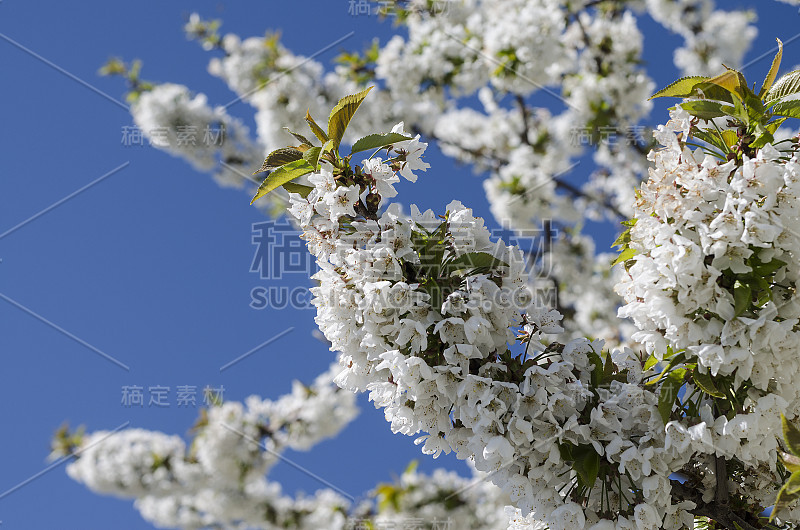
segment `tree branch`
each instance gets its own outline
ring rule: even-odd
[[[671,482],[673,500],[677,501],[686,500],[693,502],[697,507],[688,511],[696,516],[707,517],[728,530],[759,530],[758,528],[745,520],[745,518],[736,513],[730,508],[727,496],[727,484],[724,489],[725,493],[725,502],[720,504],[717,500],[720,495],[720,489],[718,485],[713,502],[707,503],[703,501],[701,492],[697,490],[677,481],[673,480]],[[719,484],[720,473],[717,472],[717,479]],[[725,482],[727,483],[727,474],[725,473]],[[724,458],[722,458],[723,462],[724,467]],[[738,529],[735,525],[738,524]]]

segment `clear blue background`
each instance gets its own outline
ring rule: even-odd
[[[182,26],[191,11],[225,21],[222,30],[245,36],[262,35],[266,29],[282,29],[284,45],[299,54],[310,55],[354,29],[356,35],[317,58],[327,63],[342,49],[361,50],[377,35],[384,43],[393,30],[390,23],[348,14],[348,1],[239,2],[181,1],[139,4],[93,0],[80,2],[1,0],[0,13],[0,63],[4,72],[0,100],[0,172],[0,234],[125,162],[131,165],[0,240],[0,292],[130,367],[124,370],[0,298],[0,349],[4,359],[0,375],[0,495],[44,469],[53,431],[64,421],[93,430],[112,429],[129,420],[130,426],[185,434],[197,417],[198,408],[176,407],[176,386],[191,385],[201,387],[225,385],[225,398],[240,400],[252,394],[275,398],[288,391],[293,377],[308,381],[325,368],[334,355],[312,337],[313,311],[256,311],[249,307],[251,288],[264,284],[249,268],[255,248],[251,243],[251,224],[264,219],[241,191],[223,190],[178,159],[150,147],[127,147],[121,144],[122,127],[132,123],[129,113],[6,40],[12,40],[120,100],[125,90],[121,79],[98,78],[97,69],[111,56],[144,60],[143,78],[180,83],[207,94],[212,105],[225,104],[234,97],[221,81],[205,73],[209,54],[183,36]],[[286,455],[356,497],[403,470],[411,459],[422,457],[410,438],[392,435],[384,418],[361,396],[362,414],[342,435],[307,452]],[[149,528],[128,501],[95,495],[66,476],[63,464],[0,499],[2,528]],[[455,197],[490,219],[479,177],[431,152],[432,169],[415,185],[401,184],[401,199],[438,210]],[[759,36],[748,60],[770,50],[776,35],[787,41],[796,35],[798,16],[795,7],[763,0],[722,2],[720,7],[759,6]],[[681,41],[647,20],[642,20],[648,70],[660,87],[677,77],[670,53]],[[170,386],[169,408],[124,408],[120,402],[123,385]],[[282,463],[270,474],[290,493],[321,488],[313,479]],[[220,367],[291,326],[296,330],[221,373]],[[448,456],[436,461],[423,457],[422,471],[442,465],[467,473],[463,464]],[[252,108],[241,102],[228,109],[254,128]],[[785,66],[800,63],[800,41],[786,45]],[[745,71],[759,83],[769,64],[770,55]],[[667,102],[659,102],[653,114],[655,122],[665,121]],[[287,280],[290,285],[309,285],[300,276]],[[542,94],[532,102],[550,105],[549,96]],[[601,249],[614,237],[601,233]]]

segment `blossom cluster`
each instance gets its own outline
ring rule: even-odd
[[[136,499],[136,506],[144,518],[160,526],[192,528],[220,525],[229,528],[283,528],[288,523],[297,524],[297,528],[322,528],[333,522],[334,526],[344,527],[345,511],[351,502],[338,493],[325,488],[312,497],[293,498],[282,494],[280,484],[266,480],[265,475],[286,449],[306,450],[323,439],[334,436],[353,419],[357,412],[354,396],[331,385],[332,371],[321,374],[310,387],[295,381],[291,393],[273,401],[251,396],[245,403],[229,402],[208,409],[195,427],[195,438],[188,448],[182,437],[138,429],[125,429],[117,432],[97,431],[83,436],[79,444],[67,449],[76,459],[67,466],[68,475],[98,493]],[[55,448],[64,453],[66,448]]]
[[[320,268],[313,291],[319,327],[340,359],[334,382],[347,390],[366,392],[396,432],[413,436],[426,454],[450,453],[469,461],[508,497],[511,528],[692,528],[695,515],[707,516],[718,491],[727,490],[736,508],[756,514],[773,502],[785,470],[778,462],[780,415],[800,416],[796,351],[798,319],[798,159],[776,141],[737,159],[720,160],[685,145],[695,123],[679,107],[654,137],[663,147],[652,151],[648,134],[611,143],[604,134],[622,135],[647,117],[654,85],[641,63],[644,39],[637,23],[644,13],[686,41],[674,54],[675,65],[688,74],[710,74],[721,63],[738,64],[755,36],[750,12],[716,10],[712,0],[642,0],[633,2],[464,0],[442,10],[410,9],[402,20],[407,32],[362,57],[354,55],[332,70],[284,48],[276,38],[209,37],[205,23],[193,16],[186,31],[203,36],[205,48],[221,50],[208,69],[255,109],[258,143],[249,141],[242,124],[179,85],[161,85],[142,94],[132,110],[140,128],[224,123],[239,141],[211,152],[187,147],[172,151],[206,170],[220,157],[233,182],[256,167],[264,152],[285,144],[283,126],[299,131],[306,111],[320,116],[339,99],[376,80],[381,87],[365,102],[343,141],[388,128],[401,117],[415,137],[352,166],[327,160],[301,181],[311,193],[289,195],[290,210]],[[97,469],[114,459],[111,453],[73,463],[74,476],[100,491],[139,497],[139,506],[155,519],[186,525],[247,519],[246,509],[208,513],[209,497],[222,498],[245,478],[257,494],[286,500],[262,477],[274,460],[241,440],[265,438],[269,448],[289,446],[281,431],[264,432],[243,407],[229,406],[238,437],[219,429],[220,415],[205,427],[220,442],[187,450],[180,439],[134,432],[115,454],[133,454],[109,466],[141,481],[102,482]],[[388,204],[401,177],[416,181],[426,146],[417,131],[436,141],[444,153],[487,173],[484,187],[496,220],[513,229],[538,228],[544,220],[559,235],[536,256],[491,240],[483,220],[456,200],[440,215]],[[584,221],[633,217],[627,249],[636,254],[609,272],[609,261],[579,229]],[[458,479],[436,474],[415,485],[413,474],[404,477],[407,504],[391,504],[396,513],[410,513],[421,505],[416,490],[434,494]],[[344,512],[344,500],[326,491],[314,507],[293,508],[292,500],[273,501],[294,518]],[[214,488],[172,495],[181,466],[203,478],[217,459]],[[565,177],[590,145],[595,167],[577,184]],[[547,307],[536,298],[538,282],[557,287],[556,307]],[[347,418],[345,414],[307,437],[307,447]],[[556,96],[565,107],[533,106],[532,98]],[[497,512],[487,507],[483,527],[493,527]],[[588,131],[587,146],[574,142],[574,130]],[[152,453],[183,465],[153,465]],[[787,522],[799,519],[800,509],[780,514]],[[615,290],[625,303],[617,319]],[[526,261],[545,274],[528,274]]]
[[[357,92],[368,82],[379,85],[360,112],[360,118],[345,138],[345,142],[404,119],[409,129],[434,139],[446,154],[488,172],[484,185],[493,214],[500,225],[525,230],[550,218],[563,233],[587,220],[630,218],[633,189],[646,175],[649,132],[632,136],[625,131],[640,125],[652,106],[645,100],[655,87],[641,61],[644,52],[640,21],[645,14],[686,41],[675,57],[676,65],[691,74],[714,72],[721,63],[737,65],[755,36],[752,12],[716,9],[713,0],[651,0],[621,3],[551,0],[449,0],[445,2],[383,2],[399,13],[404,31],[363,54],[348,54],[331,70],[311,57],[295,53],[282,45],[276,33],[245,39],[231,33],[218,35],[219,23],[193,14],[184,29],[190,37],[200,40],[205,49],[223,53],[210,59],[209,72],[226,82],[237,98],[255,108],[257,141],[224,147],[225,154],[210,146],[207,154],[165,147],[207,171],[212,158],[225,162],[214,173],[222,184],[241,186],[266,153],[285,144],[285,128],[301,130],[305,111],[320,116],[344,95]],[[132,107],[134,114],[151,115],[148,105],[170,116],[169,104],[180,110],[183,122],[208,121],[209,108],[184,88],[169,84],[169,89]],[[598,311],[583,336],[601,330],[605,340],[629,339],[611,311]],[[563,295],[567,312],[595,305],[587,291],[575,289]],[[589,146],[596,166],[577,184],[568,178]],[[591,281],[609,293],[614,282],[604,274],[594,274]],[[271,215],[283,209],[279,202],[260,201]],[[588,144],[574,140],[576,130],[588,131]],[[561,278],[555,285],[558,290],[582,278]],[[468,98],[476,94],[481,104],[476,110]],[[581,239],[580,231],[570,230],[567,239]],[[601,269],[605,262],[597,260],[594,269]]]
[[[290,211],[297,219],[320,269],[313,277],[320,284],[312,289],[318,324],[344,369],[334,380],[345,389],[369,393],[370,400],[384,412],[393,432],[414,436],[425,454],[455,453],[458,458],[469,460],[505,492],[520,512],[557,530],[614,524],[621,528],[681,528],[692,521],[692,502],[673,502],[669,474],[689,461],[679,447],[668,445],[656,393],[642,387],[644,361],[630,348],[605,354],[602,341],[580,338],[560,344],[551,337],[562,331],[559,312],[536,304],[524,275],[524,261],[518,249],[492,242],[482,220],[458,202],[448,204],[444,217],[412,208],[406,216],[393,204],[373,219],[358,214],[360,204],[379,187],[399,179],[390,166],[373,157],[351,171],[358,179],[327,163],[307,179],[315,186],[306,197],[290,193]],[[417,138],[389,146],[389,153],[421,152],[425,145]],[[415,157],[393,167],[411,179],[424,164]],[[593,478],[584,477],[581,462],[597,462]],[[512,353],[509,345],[521,338],[525,352]]]
[[[753,157],[723,161],[698,149],[693,151],[684,143],[692,125],[691,118],[680,106],[672,111],[670,121],[656,135],[663,148],[650,154],[654,164],[649,181],[640,189],[629,245],[636,253],[625,265],[626,273],[616,288],[626,303],[619,315],[631,318],[639,329],[631,337],[661,361],[670,353],[681,354],[685,364],[695,363],[697,374],[710,374],[718,390],[734,392],[738,407],[726,416],[713,409],[710,400],[701,400],[695,425],[686,418],[667,423],[667,443],[682,450],[734,459],[779,483],[776,468],[781,411],[790,419],[800,414],[800,362],[796,356],[800,302],[797,294],[800,248],[800,168],[796,147],[767,144]],[[768,504],[774,488],[755,489],[750,494]],[[685,390],[689,396],[699,386],[696,381]]]
[[[180,436],[135,428],[78,435],[80,441],[57,448],[57,454],[69,453],[74,459],[67,467],[68,475],[97,493],[135,499],[135,505],[143,517],[159,527],[181,528],[222,527],[272,530],[283,528],[344,530],[370,524],[377,528],[403,528],[405,524],[434,528],[503,530],[508,526],[503,507],[511,501],[479,473],[471,479],[439,470],[430,475],[417,472],[415,466],[410,466],[395,483],[380,484],[370,495],[370,499],[355,503],[339,491],[326,487],[310,495],[289,495],[283,492],[281,485],[265,477],[285,449],[307,450],[323,439],[334,436],[356,416],[355,395],[340,390],[330,382],[339,369],[334,365],[308,386],[295,381],[291,393],[272,401],[251,396],[244,403],[230,402],[207,409],[194,429],[195,437],[189,448]]]
[[[247,129],[241,121],[230,116],[223,107],[211,108],[204,94],[192,94],[185,86],[169,83],[165,83],[143,92],[130,108],[136,125],[151,142],[174,155],[184,158],[195,168],[202,171],[214,171],[214,179],[223,187],[242,187],[252,161],[262,156],[262,149],[251,140]],[[203,131],[208,129],[216,130],[219,137],[212,142],[186,141],[179,136],[181,130]],[[153,138],[155,132],[162,132],[166,137]]]

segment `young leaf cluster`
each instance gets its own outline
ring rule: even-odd
[[[794,99],[800,91],[800,70],[793,71],[776,80],[782,57],[783,43],[778,39],[778,51],[773,60],[771,67],[758,92],[750,88],[743,74],[737,70],[727,67],[725,72],[714,77],[694,76],[681,78],[653,95],[650,99],[661,97],[678,97],[687,99],[680,106],[699,121],[710,123],[712,127],[693,127],[690,135],[714,147],[709,153],[722,159],[741,161],[744,155],[752,157],[758,149],[774,142],[774,133],[787,118],[800,118],[800,100]],[[723,130],[713,120],[725,117],[728,128]]]
[[[357,175],[350,167],[350,157],[356,153],[371,149],[381,149],[412,138],[398,133],[372,134],[359,139],[353,144],[350,154],[343,158],[339,153],[339,148],[349,123],[365,98],[373,87],[369,87],[361,92],[343,97],[332,110],[328,118],[327,131],[320,126],[307,111],[305,120],[313,134],[322,145],[316,145],[301,134],[286,129],[300,144],[276,149],[268,154],[262,166],[254,174],[269,170],[270,172],[259,187],[250,204],[279,187],[282,187],[291,193],[298,193],[305,197],[312,191],[312,187],[296,183],[295,180],[305,175],[319,171],[322,163],[327,161],[333,168],[334,178],[343,183]]]

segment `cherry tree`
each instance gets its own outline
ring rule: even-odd
[[[191,447],[179,437],[139,430],[85,434],[62,431],[55,440],[56,453],[76,456],[67,473],[97,492],[134,498],[143,516],[163,526],[344,528],[360,520],[375,525],[418,518],[431,527],[437,520],[472,528],[791,528],[800,517],[800,433],[791,425],[800,411],[798,343],[798,139],[786,119],[800,117],[800,72],[779,76],[782,46],[757,93],[738,71],[720,65],[739,63],[755,35],[750,12],[717,10],[711,1],[412,0],[380,3],[406,30],[381,46],[342,55],[332,71],[283,47],[275,35],[246,39],[218,33],[219,24],[193,15],[185,31],[215,55],[208,69],[256,109],[257,140],[240,121],[183,86],[142,81],[137,66],[112,60],[104,71],[127,78],[134,120],[143,131],[224,125],[229,140],[218,146],[164,145],[225,186],[249,187],[250,173],[268,171],[252,200],[273,216],[287,209],[319,267],[313,292],[317,323],[339,363],[324,375],[274,402],[258,398],[212,407],[200,421]],[[426,477],[409,468],[397,484],[377,487],[374,503],[353,504],[331,489],[307,498],[286,496],[264,476],[283,448],[306,449],[339,431],[354,415],[353,392],[366,392],[395,432],[413,436],[425,455],[453,454],[472,465],[478,484],[442,471]],[[423,154],[432,141],[446,154],[481,171],[495,221],[513,231],[542,230],[547,236],[533,253],[494,239],[485,221],[456,200],[438,214],[396,202],[395,183],[433,177]],[[685,40],[673,57],[685,77],[658,92],[641,63],[643,39],[637,24],[644,13]],[[582,225],[601,220],[623,221],[618,254],[598,253]],[[680,99],[654,132],[644,126],[653,95]],[[576,160],[591,153],[595,167],[578,186],[568,177]],[[556,111],[540,103],[541,95],[557,96],[565,108]],[[770,522],[761,514],[777,502]]]

